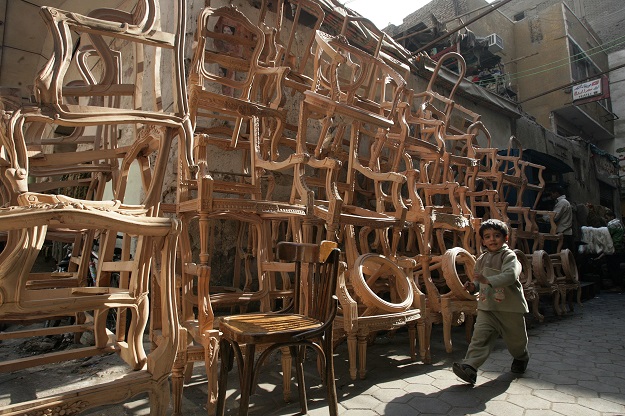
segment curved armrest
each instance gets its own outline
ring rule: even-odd
[[[401,184],[406,183],[407,179],[403,174],[395,172],[375,172],[370,168],[364,166],[358,162],[356,162],[354,168],[356,170],[363,175],[368,178],[375,181],[388,182],[398,183]]]
[[[358,308],[358,304],[351,295],[348,286],[345,275],[346,275],[345,271],[347,270],[347,263],[341,262],[341,268],[337,280],[337,296],[341,307],[344,320],[344,327],[346,331],[353,331],[357,329]]]

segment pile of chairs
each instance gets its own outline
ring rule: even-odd
[[[476,255],[480,255],[479,227],[481,219],[498,218],[512,225],[511,244],[523,262],[526,294],[535,306],[540,294],[565,294],[575,288],[571,252],[549,256],[543,250],[545,241],[562,242],[551,213],[535,210],[544,187],[543,167],[523,160],[521,147],[514,137],[505,153],[491,146],[491,135],[477,114],[453,101],[466,67],[462,56],[451,52],[438,61],[426,90],[417,92],[408,87],[411,66],[390,55],[396,45],[367,19],[347,14],[338,25],[315,0],[263,1],[254,19],[233,6],[204,8],[198,16],[192,58],[186,74],[184,65],[187,1],[176,0],[170,29],[162,29],[158,0],[139,0],[132,11],[98,9],[85,16],[45,7],[41,11],[54,39],[54,54],[35,80],[34,103],[3,97],[1,223],[6,242],[2,254],[0,320],[39,321],[61,316],[72,318],[66,327],[0,333],[0,339],[93,331],[96,346],[44,357],[0,364],[3,372],[116,350],[142,380],[125,379],[111,383],[114,395],[97,386],[70,396],[17,405],[43,409],[54,399],[84,409],[125,399],[143,389],[152,392],[152,413],[163,414],[169,402],[167,379],[172,376],[174,414],[182,414],[182,391],[196,361],[204,361],[208,380],[208,409],[223,411],[229,362],[222,362],[220,383],[217,374],[220,355],[239,359],[245,409],[256,382],[255,351],[281,350],[285,400],[290,398],[291,364],[295,357],[302,412],[306,406],[303,385],[303,344],[314,346],[325,365],[319,366],[328,386],[331,413],[336,414],[336,393],[333,386],[332,347],[346,339],[352,379],[366,376],[366,346],[380,333],[408,327],[411,356],[429,363],[431,324],[442,323],[446,350],[451,353],[451,328],[465,322],[469,338],[477,300],[462,287],[472,276]],[[72,264],[66,273],[35,273],[31,270],[39,252],[48,241],[73,243]],[[458,80],[446,97],[435,90],[443,65],[451,59],[458,69]],[[93,283],[86,278],[94,240],[98,251],[97,277]],[[146,354],[141,340],[149,316],[152,351]],[[535,219],[549,215],[551,231],[540,232]],[[319,272],[333,283],[311,292]],[[173,63],[168,82],[161,78],[161,62]],[[106,329],[105,318],[115,308],[117,327]],[[339,298],[317,309],[319,293]],[[113,261],[114,249],[121,250],[121,261]],[[349,42],[354,35],[366,49]],[[80,37],[80,48],[74,51],[75,35]],[[121,277],[111,285],[113,272]]]
[[[181,229],[180,220],[163,216],[161,208],[162,191],[174,139],[179,136],[181,144],[191,139],[182,62],[187,3],[183,0],[172,3],[178,14],[168,27],[161,24],[158,2],[145,0],[131,10],[96,9],[86,16],[49,7],[40,8],[53,40],[54,53],[35,79],[33,102],[27,102],[8,96],[2,96],[1,173],[3,206],[0,210],[0,228],[4,241],[0,259],[0,321],[27,325],[19,329],[0,333],[0,340],[55,336],[73,332],[77,341],[85,335],[84,346],[2,361],[0,370],[10,372],[100,355],[116,353],[129,371],[106,383],[98,383],[6,406],[3,414],[72,414],[105,404],[121,402],[141,392],[149,392],[152,414],[166,414],[170,399],[169,378],[183,332],[178,324],[175,270],[177,242]],[[41,250],[56,244],[72,244],[71,262],[65,272],[38,271],[36,261]],[[175,104],[169,109],[162,108],[160,61],[178,63],[167,84],[180,87],[174,88]],[[152,346],[146,350],[144,339],[147,325]],[[40,325],[45,322],[62,322],[58,325]],[[97,265],[90,260],[94,251]]]

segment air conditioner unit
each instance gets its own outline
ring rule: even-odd
[[[498,34],[494,33],[486,37],[487,41],[488,48],[491,53],[496,53],[502,51],[504,47],[503,40]]]

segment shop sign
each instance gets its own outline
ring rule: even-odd
[[[602,94],[602,83],[600,78],[593,80],[589,81],[573,86],[572,91],[573,97],[573,101]]]

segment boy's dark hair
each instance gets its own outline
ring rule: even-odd
[[[479,230],[479,234],[483,239],[483,234],[484,230],[491,229],[499,231],[506,237],[507,237],[509,233],[509,229],[506,223],[500,220],[494,219],[489,219],[481,223]]]

